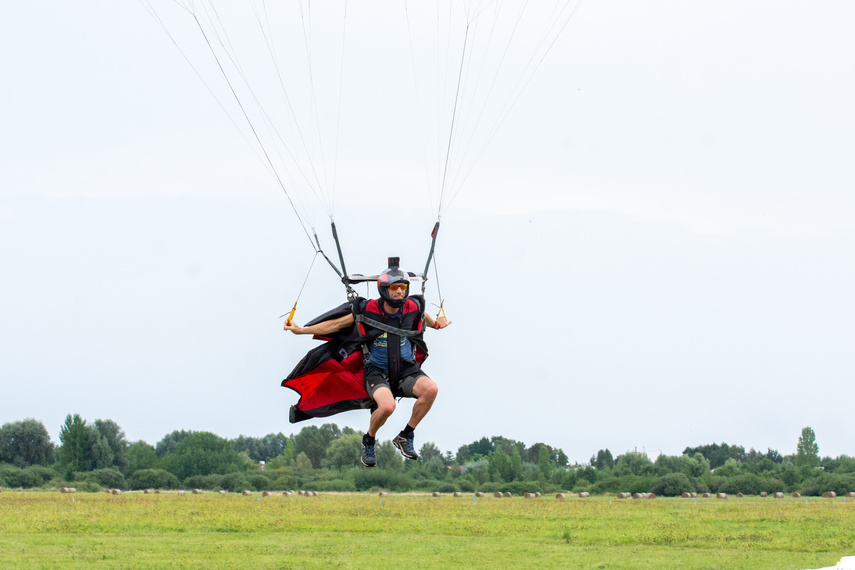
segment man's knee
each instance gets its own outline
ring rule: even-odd
[[[420,378],[415,387],[414,394],[417,398],[423,398],[430,401],[434,401],[438,394],[438,385],[428,377],[426,376]]]
[[[376,413],[382,416],[387,417],[392,415],[396,408],[396,403],[394,397],[390,397],[388,398],[382,398],[376,401],[377,405]]]

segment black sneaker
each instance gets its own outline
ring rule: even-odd
[[[394,438],[392,442],[400,451],[402,455],[406,458],[414,460],[418,460],[418,455],[414,447],[414,441],[412,437],[409,438],[399,435]]]
[[[365,445],[363,444],[361,448],[361,461],[364,466],[368,467],[372,467],[376,466],[375,445]]]

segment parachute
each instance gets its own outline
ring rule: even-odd
[[[409,100],[407,126],[394,131],[423,153],[424,172],[411,180],[408,199],[424,201],[433,221],[425,268],[412,277],[424,287],[432,261],[436,270],[436,248],[441,220],[469,180],[473,170],[531,78],[578,8],[582,0],[404,0],[350,4],[345,0],[285,0],[273,3],[262,0],[140,0],[210,91],[286,197],[315,255],[321,255],[342,281],[350,298],[356,296],[351,285],[376,279],[376,275],[349,274],[334,218],[338,193],[357,194],[363,183],[347,156],[358,135],[351,134],[362,114],[371,114],[378,128],[387,128],[401,120],[400,115],[385,115],[383,108],[369,110],[371,99],[400,95]],[[336,254],[326,254],[316,229],[323,218],[329,219]],[[377,75],[378,60],[384,60]]]

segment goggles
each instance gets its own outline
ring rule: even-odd
[[[402,291],[406,291],[408,287],[408,283],[396,283],[388,286],[389,290],[392,291],[396,291],[400,290]]]

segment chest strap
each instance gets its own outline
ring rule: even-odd
[[[355,321],[380,330],[384,332],[402,337],[414,337],[420,334],[420,331],[405,330],[393,327],[360,314],[355,315]]]

